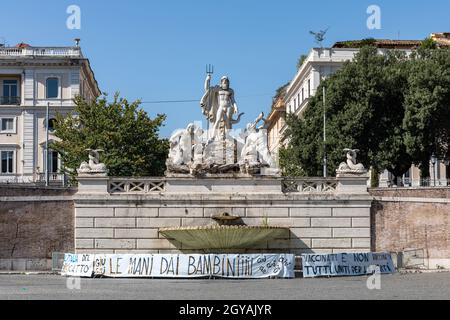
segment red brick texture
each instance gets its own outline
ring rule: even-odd
[[[0,201],[0,259],[18,259],[22,258],[31,259],[50,259],[52,252],[70,252],[74,250],[74,210],[73,201],[69,199],[61,198],[63,196],[71,196],[75,191],[61,190],[55,190],[35,188],[15,188],[0,186],[0,197],[9,197],[24,201],[8,201],[8,199]],[[55,197],[50,201],[39,201],[39,196]],[[22,199],[17,199],[18,195]]]
[[[370,191],[376,198],[373,203],[371,211],[371,216],[372,250],[381,251],[402,251],[406,249],[423,249],[426,257],[434,259],[450,259],[450,203],[446,203],[441,201],[450,198],[450,188],[421,189],[375,189]],[[408,201],[408,198],[426,198],[426,201]],[[384,200],[380,197],[397,197],[398,201]]]

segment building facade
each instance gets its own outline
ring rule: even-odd
[[[348,41],[338,42],[331,48],[313,48],[286,89],[283,99],[286,110],[286,114],[293,114],[301,117],[308,106],[309,98],[314,96],[322,80],[339,70],[345,62],[353,60],[359,49],[364,44],[364,40],[359,41]],[[430,165],[430,179],[425,180],[421,179],[419,169],[413,165],[405,175],[401,181],[392,181],[392,177],[386,169],[380,177],[380,186],[387,186],[399,184],[409,186],[432,185],[448,185],[450,180],[448,162],[439,159],[434,166]],[[421,45],[422,40],[373,40],[372,45],[376,46],[381,54],[386,51],[394,49],[404,51],[408,54]],[[283,127],[279,128],[273,125],[269,126],[269,142],[271,136],[276,136],[281,140],[272,145],[287,145],[289,141],[284,141],[283,135],[286,130],[286,122]],[[435,41],[438,46],[446,46],[450,45],[450,33],[433,33],[430,37]],[[276,110],[272,109],[269,119]]]
[[[274,98],[271,111],[267,118],[268,146],[270,152],[277,164],[279,164],[279,152],[280,148],[284,146],[282,137],[284,133],[281,128],[286,128],[286,106],[284,101],[284,97],[286,93],[287,84],[279,89],[278,93]]]
[[[84,58],[81,49],[78,45],[73,47],[33,47],[23,43],[13,47],[0,46],[0,152],[1,159],[0,168],[0,182],[15,183],[21,183],[42,181],[47,169],[49,173],[49,179],[55,182],[64,180],[60,172],[63,165],[58,154],[51,150],[46,150],[48,129],[48,142],[56,139],[54,135],[54,118],[57,113],[66,114],[72,112],[75,106],[73,99],[79,95],[88,100],[94,99],[101,94],[88,59]],[[47,105],[49,110],[49,120],[48,126],[46,122]]]

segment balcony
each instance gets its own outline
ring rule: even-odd
[[[0,105],[20,105],[21,103],[21,97],[11,96],[0,96]]]
[[[45,173],[27,174],[19,174],[15,173],[5,174],[0,173],[0,185],[3,184],[19,185],[26,184],[41,185],[45,185],[45,180],[46,178]],[[49,173],[49,186],[67,186],[67,178],[64,174],[58,173]]]
[[[0,47],[0,58],[3,57],[54,57],[82,58],[83,56],[79,47],[27,47],[23,48],[11,47]]]

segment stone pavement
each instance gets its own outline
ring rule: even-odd
[[[210,300],[273,300],[286,299],[290,300],[331,299],[431,299],[450,299],[450,273],[445,271],[440,273],[400,274],[381,276],[381,290],[369,290],[366,285],[367,277],[306,279],[300,278],[284,280],[216,280],[202,279],[196,280],[126,279],[90,279],[72,280],[56,275],[16,275],[0,274],[0,299],[129,299],[134,300],[149,299],[166,300],[170,299],[181,300],[193,300],[197,299]]]

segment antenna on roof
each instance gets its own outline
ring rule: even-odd
[[[80,38],[76,38],[74,39],[76,47],[80,47],[79,46],[81,39]]]
[[[309,33],[314,36],[316,43],[321,47],[319,48],[323,48],[323,44],[322,44],[325,39],[325,36],[327,32],[329,29],[329,27],[324,30],[320,30],[319,32],[315,32],[311,31]]]

